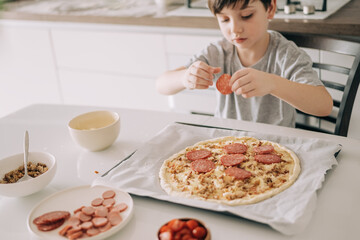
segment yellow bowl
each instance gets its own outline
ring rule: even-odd
[[[100,151],[105,149],[112,145],[118,137],[120,130],[120,118],[118,113],[110,111],[95,111],[82,114],[72,119],[68,124],[68,128],[71,136],[74,141],[75,142],[82,147],[90,151]]]

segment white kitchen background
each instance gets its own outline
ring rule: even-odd
[[[219,30],[190,29],[157,27],[124,26],[107,24],[86,24],[0,20],[0,118],[30,104],[41,103],[85,105],[171,111],[205,113],[212,113],[215,105],[214,90],[202,91],[185,91],[174,96],[167,97],[157,93],[155,87],[155,79],[163,72],[168,69],[173,69],[184,64],[188,58],[199,51],[208,43],[221,38]],[[355,103],[349,130],[349,137],[360,139],[360,88]],[[342,65],[349,65],[348,59],[342,56],[335,56],[325,52],[315,51],[309,51],[310,57],[326,61],[334,61]],[[340,76],[328,76],[337,78]]]

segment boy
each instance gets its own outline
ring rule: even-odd
[[[213,84],[214,74],[218,77],[224,73],[231,74],[230,86],[234,93],[227,95],[223,95],[216,90],[217,104],[215,113],[216,117],[230,118],[294,127],[295,123],[295,108],[312,115],[325,116],[331,113],[333,101],[330,95],[322,84],[312,66],[311,58],[293,43],[288,41],[278,32],[268,31],[268,21],[273,18],[276,10],[276,0],[208,0],[208,6],[217,19],[224,39],[210,45],[199,54],[193,57],[187,65],[172,71],[167,71],[157,79],[157,88],[160,93],[170,95],[185,89],[206,89]]]

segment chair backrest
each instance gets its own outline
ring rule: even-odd
[[[319,74],[320,78],[334,99],[334,105],[332,113],[328,116],[324,117],[317,117],[297,111],[296,127],[299,128],[321,132],[329,133],[342,136],[347,136],[350,119],[356,95],[360,80],[360,42],[345,40],[319,35],[288,33],[282,33],[287,39],[292,41],[298,46],[305,49],[318,49],[321,56],[328,56],[325,54],[331,52],[330,55],[334,53],[338,54],[351,56],[352,63],[346,64],[349,66],[343,66],[337,63],[328,63],[327,59],[323,59],[320,57],[318,62],[313,59],[313,67]]]

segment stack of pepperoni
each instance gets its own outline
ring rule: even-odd
[[[173,219],[161,227],[158,234],[158,238],[161,240],[171,240],[175,239],[182,240],[206,240],[210,239],[210,235],[204,225],[202,224],[198,221],[194,219]]]
[[[83,206],[75,210],[73,215],[71,217],[69,212],[59,211],[47,213],[37,218],[32,221],[37,225],[39,230],[44,231],[49,231],[59,227],[68,219],[65,226],[59,231],[59,234],[72,240],[84,237],[94,236],[100,233],[104,232],[121,223],[122,219],[120,213],[126,210],[128,206],[124,202],[115,205],[116,202],[114,198],[116,194],[113,190],[108,190],[103,193],[101,198],[96,198],[91,202],[91,206]],[[60,224],[51,228],[38,227],[39,219],[46,222],[50,218],[58,223],[60,216],[66,215]]]
[[[44,214],[34,219],[33,222],[37,227],[40,231],[50,231],[55,229],[61,226],[70,216],[70,212],[64,211],[53,211]]]

